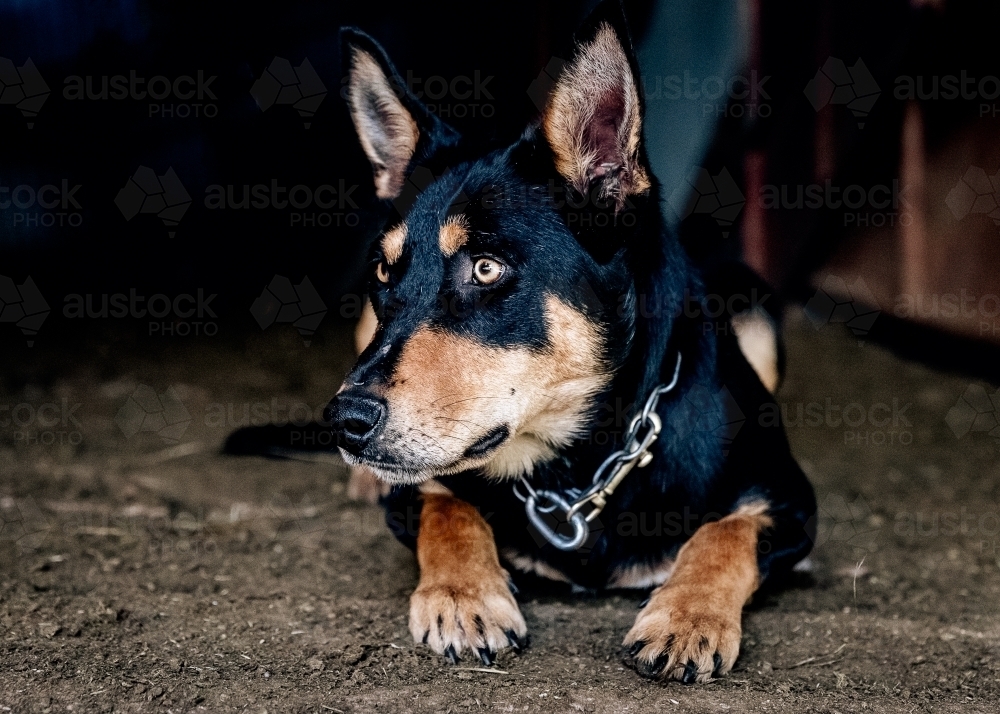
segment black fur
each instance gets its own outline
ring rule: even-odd
[[[492,481],[470,472],[438,479],[459,497],[478,507],[492,527],[501,552],[506,545],[552,565],[579,585],[602,588],[614,570],[636,563],[654,564],[675,553],[699,524],[732,512],[743,501],[764,498],[775,526],[760,537],[759,564],[762,575],[788,570],[812,548],[815,505],[813,490],[793,458],[781,425],[760,424],[761,406],[773,400],[741,353],[726,316],[710,317],[703,308],[704,283],[678,241],[662,221],[655,182],[648,196],[632,196],[623,211],[572,194],[554,168],[552,152],[538,127],[531,127],[511,146],[479,153],[461,143],[452,131],[418,107],[423,143],[410,169],[423,164],[444,175],[418,196],[407,217],[408,233],[403,259],[392,267],[389,286],[372,280],[371,297],[382,324],[347,380],[362,384],[391,378],[400,347],[419,324],[469,336],[485,345],[544,347],[547,338],[542,303],[544,294],[553,294],[584,313],[609,336],[606,358],[616,366],[615,378],[590,415],[587,434],[551,461],[537,466],[530,482],[538,489],[586,488],[598,464],[619,444],[633,411],[656,385],[670,381],[678,351],[683,357],[679,386],[661,401],[659,409],[664,425],[651,466],[630,473],[601,514],[588,543],[578,552],[565,553],[541,541],[531,528],[509,482]],[[390,528],[406,544],[414,546],[421,504],[416,486],[396,486],[384,501]],[[454,279],[455,263],[477,254],[492,254],[514,267],[511,278],[486,291]],[[441,220],[454,211],[464,212],[473,230],[469,247],[453,259],[442,258],[437,238]],[[713,290],[732,292],[758,286],[743,271],[721,270]],[[375,41],[352,29],[344,35],[345,45]],[[630,44],[619,21],[614,25],[627,50]],[[394,76],[383,51],[376,54]],[[420,101],[406,97],[409,108]]]

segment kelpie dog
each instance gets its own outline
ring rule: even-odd
[[[346,462],[368,468],[392,487],[383,499],[392,531],[416,552],[421,578],[411,598],[409,623],[413,637],[455,662],[466,650],[490,665],[499,649],[523,646],[527,631],[504,566],[589,588],[655,588],[624,640],[626,659],[645,675],[698,683],[730,671],[739,653],[742,608],[766,576],[788,571],[810,551],[815,502],[811,487],[792,456],[781,425],[757,417],[772,398],[759,375],[775,387],[774,346],[753,352],[757,373],[741,349],[726,310],[715,308],[740,296],[728,288],[710,292],[660,215],[659,188],[645,155],[642,132],[643,103],[631,41],[617,2],[602,4],[577,36],[575,54],[554,85],[541,118],[510,146],[477,152],[410,93],[378,43],[358,29],[342,30],[350,111],[380,199],[400,198],[417,169],[433,177],[373,249],[369,295],[378,327],[326,411]]]

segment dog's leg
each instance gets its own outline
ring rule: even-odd
[[[419,585],[411,597],[409,626],[415,641],[426,643],[436,652],[455,662],[466,648],[475,654],[487,665],[492,664],[497,651],[509,646],[520,649],[526,634],[526,625],[511,592],[508,573],[500,566],[491,528],[474,507],[450,495],[428,492],[423,499],[417,543],[417,556],[420,569]]]
[[[628,656],[641,675],[681,680],[685,683],[705,682],[715,674],[724,674],[731,669],[739,653],[742,609],[760,582],[757,555],[758,533],[773,522],[766,513],[767,505],[759,502],[741,507],[734,513],[718,521],[702,525],[680,550],[670,579],[654,591],[624,641]]]

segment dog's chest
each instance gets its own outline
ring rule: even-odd
[[[610,589],[647,589],[661,585],[669,579],[674,567],[674,558],[666,557],[655,563],[636,563],[625,566],[618,566],[611,570],[604,587]],[[545,561],[520,551],[516,548],[509,546],[501,549],[500,556],[509,566],[519,571],[555,581],[575,584],[571,578],[556,567]]]

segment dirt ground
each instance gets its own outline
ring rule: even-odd
[[[765,712],[995,712],[1000,705],[1000,477],[996,439],[985,430],[994,416],[969,381],[902,361],[832,325],[817,330],[799,313],[789,317],[789,376],[780,393],[794,450],[816,487],[821,505],[820,535],[807,572],[788,589],[755,601],[745,616],[742,655],[730,676],[695,687],[645,681],[621,664],[620,643],[635,616],[642,592],[578,594],[556,588],[524,587],[519,598],[533,639],[520,656],[505,652],[491,670],[468,660],[452,667],[411,641],[406,626],[408,596],[418,579],[414,559],[384,528],[379,508],[347,500],[345,467],[333,457],[309,461],[221,456],[223,439],[244,419],[302,419],[324,406],[351,361],[347,329],[305,348],[296,332],[269,331],[240,341],[83,343],[71,354],[37,344],[30,360],[5,361],[0,376],[0,712],[478,712],[760,711]],[[962,396],[983,413],[969,431],[969,408],[954,409]]]

